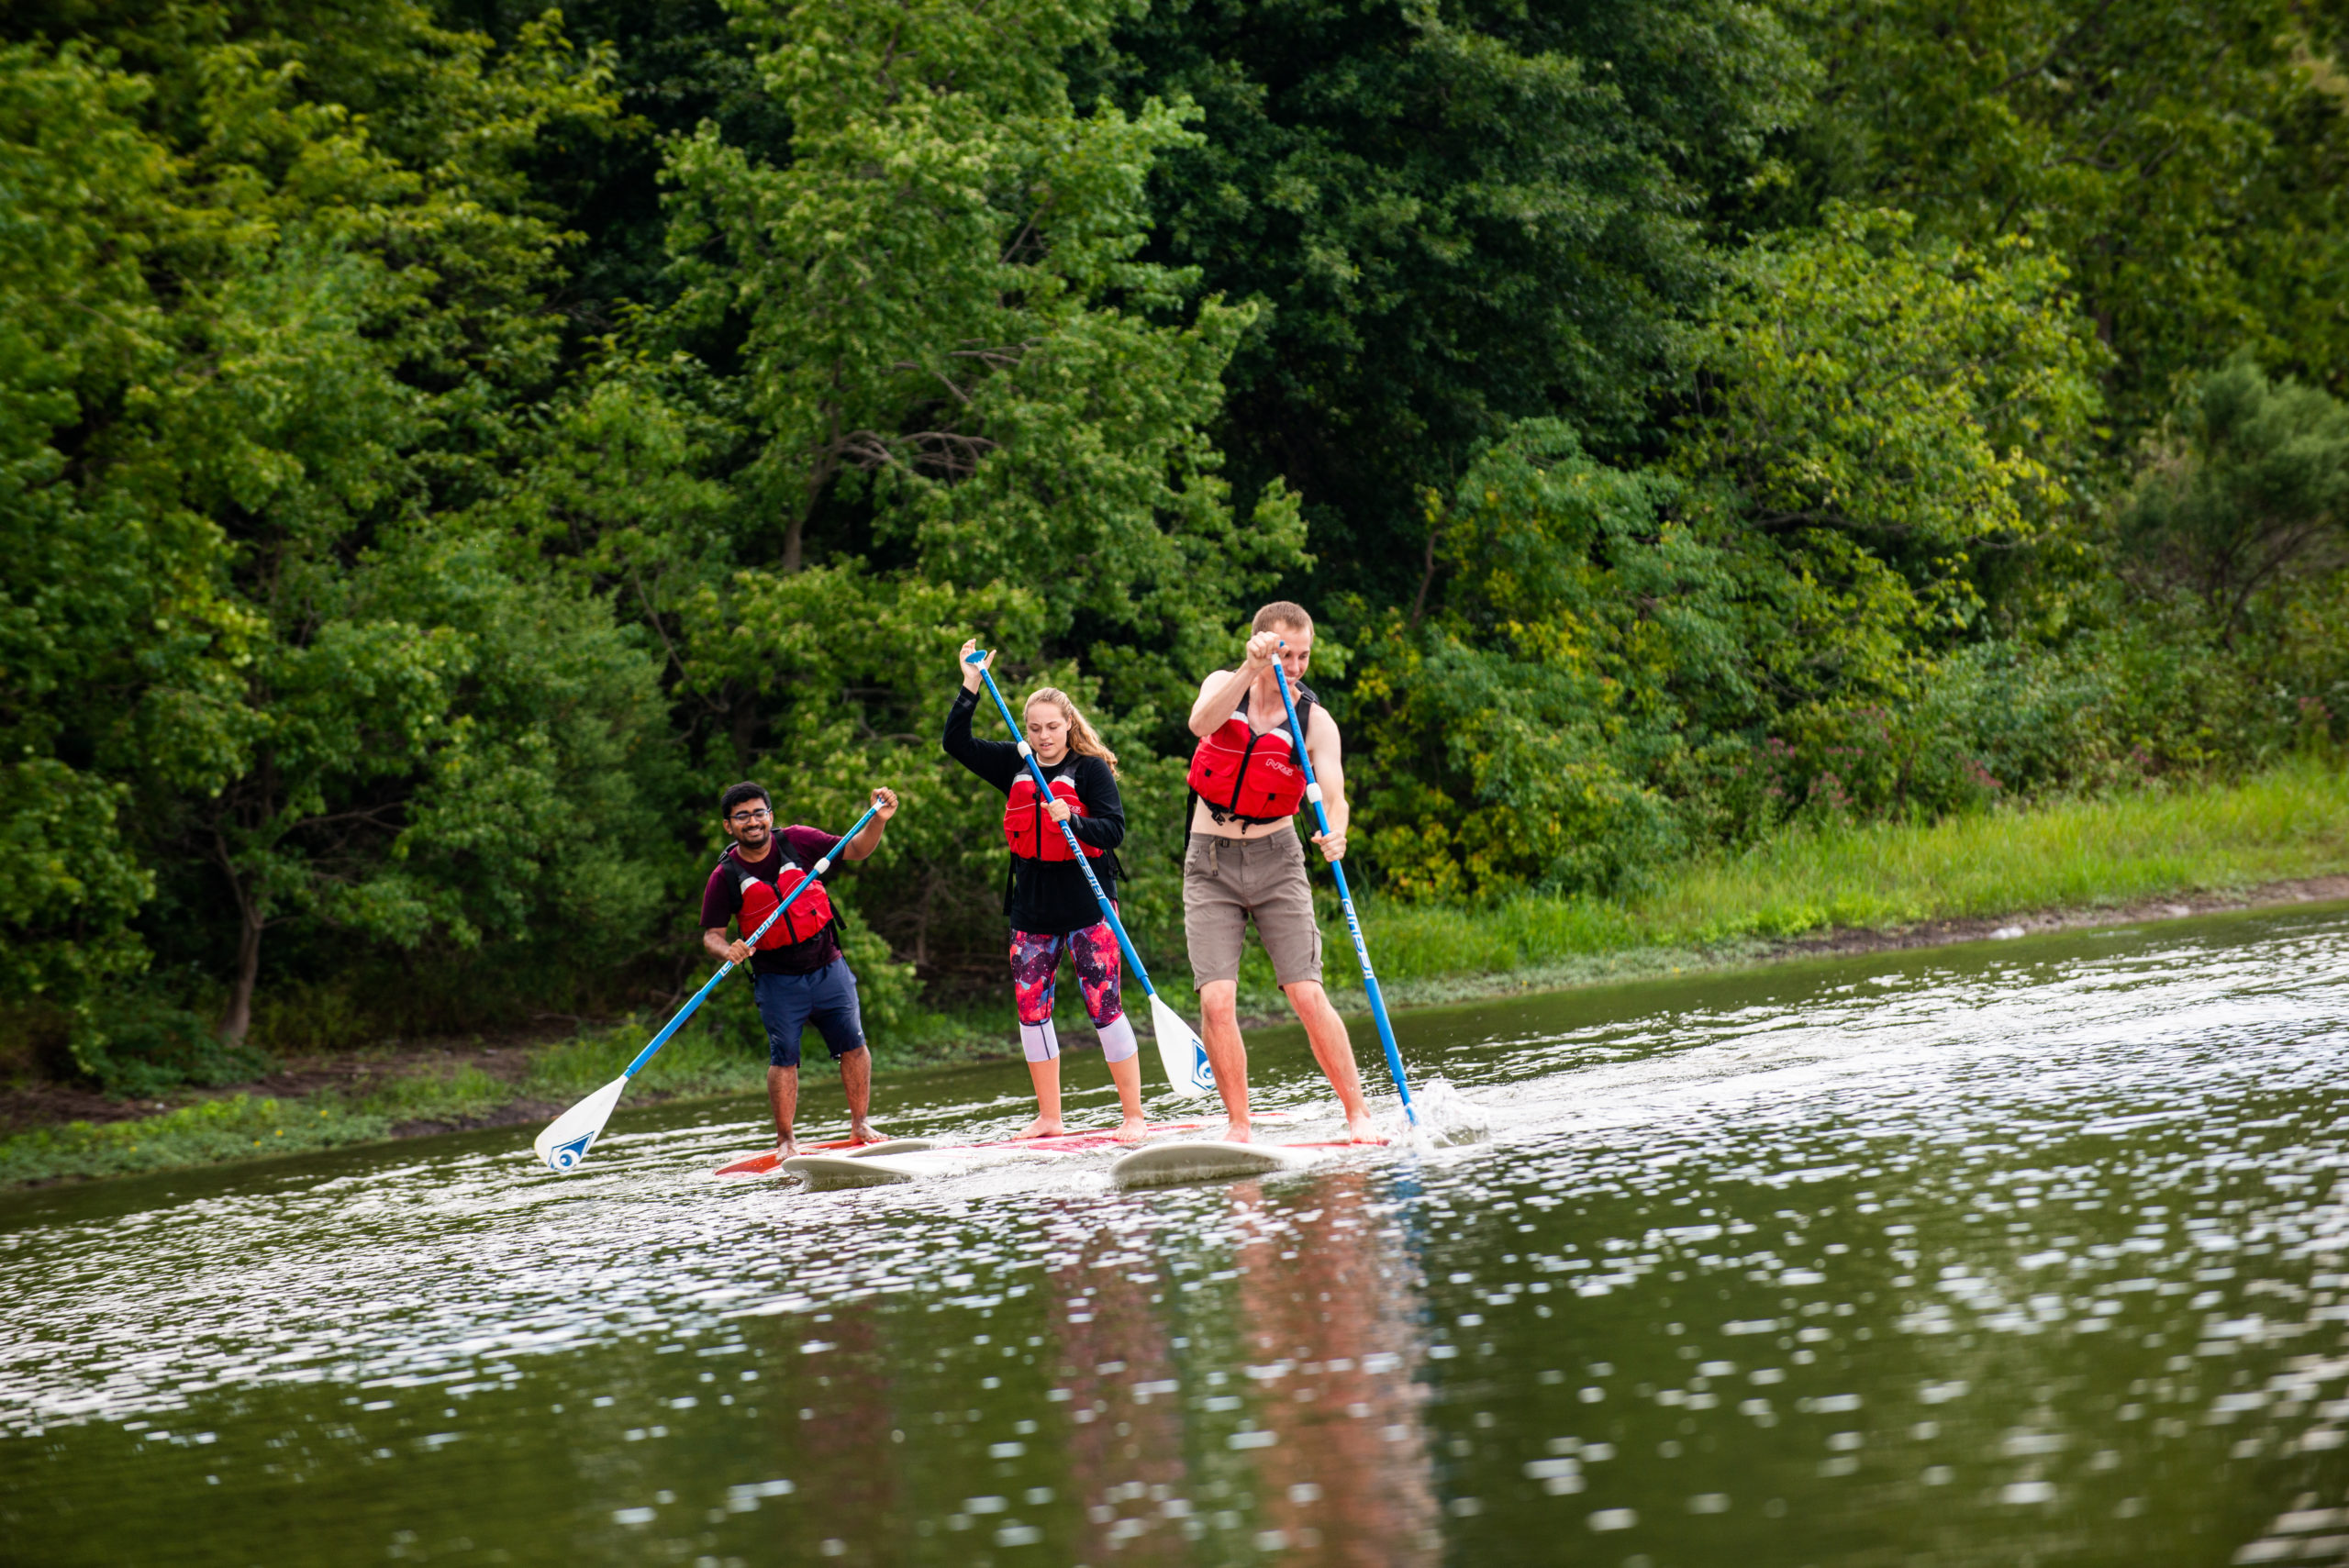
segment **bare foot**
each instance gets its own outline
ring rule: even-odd
[[[885,1141],[885,1136],[874,1130],[867,1122],[861,1118],[852,1118],[849,1138],[852,1147]]]
[[[1247,1143],[1252,1140],[1250,1125],[1245,1121],[1232,1121],[1228,1124],[1224,1138],[1225,1141],[1239,1143]]]
[[[1348,1132],[1350,1141],[1365,1144],[1384,1144],[1388,1140],[1377,1129],[1366,1110],[1361,1114],[1348,1118]]]
[[[787,1159],[795,1156],[797,1151],[795,1140],[789,1132],[785,1132],[779,1136],[775,1150],[778,1159]]]
[[[1129,1116],[1123,1121],[1116,1135],[1117,1140],[1123,1144],[1138,1144],[1145,1140],[1147,1134],[1147,1124],[1141,1116]]]
[[[1024,1130],[1016,1136],[1021,1139],[1028,1139],[1062,1134],[1066,1131],[1064,1123],[1059,1118],[1040,1116]]]

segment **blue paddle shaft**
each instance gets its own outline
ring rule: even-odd
[[[1387,1064],[1408,1118],[1416,1126],[1416,1112],[1388,1015],[1340,861],[1330,862]],[[1331,832],[1319,788],[1306,746],[1306,737],[1296,708],[1285,671],[1276,657],[1273,664],[1300,762],[1308,783],[1308,799],[1321,835],[1326,838]]]
[[[1145,967],[1112,905],[1101,886],[1077,838],[1067,821],[1058,821],[1059,828],[1135,975],[1149,996],[1157,996]],[[988,651],[979,650],[965,657],[965,662],[976,669],[1010,731],[1018,750],[1044,801],[1053,799],[1049,783],[1024,736],[1024,732],[982,661],[988,656]]]
[[[632,1078],[657,1053],[709,995],[738,964],[729,958],[679,1010],[629,1065],[622,1077]],[[830,867],[831,855],[822,856],[794,889],[745,940],[754,950],[770,927],[790,908],[793,903]],[[842,851],[877,813],[877,803],[865,811],[838,842],[837,848]]]

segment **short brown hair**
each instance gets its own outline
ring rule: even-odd
[[[1289,601],[1276,601],[1266,605],[1256,613],[1252,624],[1252,633],[1260,633],[1284,625],[1310,632],[1314,625],[1311,616],[1298,604]]]

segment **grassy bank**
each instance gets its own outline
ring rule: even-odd
[[[275,1096],[239,1093],[206,1099],[133,1120],[67,1123],[0,1138],[0,1189],[57,1180],[130,1174],[384,1141],[407,1129],[437,1130],[498,1123],[532,1126],[620,1074],[659,1021],[633,1018],[538,1048],[518,1075],[496,1076],[467,1064],[383,1076],[364,1088]],[[763,1092],[764,1058],[689,1030],[681,1031],[639,1075],[630,1095],[631,1103]],[[874,1042],[876,1067],[885,1073],[1004,1053],[993,1020],[930,1014]]]
[[[1990,812],[1924,826],[1864,825],[1793,829],[1737,856],[1690,863],[1636,898],[1619,901],[1526,896],[1480,909],[1368,904],[1364,925],[1390,998],[1401,1006],[1750,960],[1786,941],[1834,929],[1887,929],[1936,921],[2114,906],[2349,872],[2349,773],[2300,762],[2239,784]],[[166,1169],[380,1140],[404,1126],[460,1125],[504,1116],[522,1122],[578,1098],[618,1074],[642,1043],[651,1021],[630,1019],[537,1050],[519,1076],[497,1077],[465,1067],[293,1099],[232,1095],[134,1121],[69,1124],[0,1139],[0,1186]],[[755,1092],[764,1081],[759,1056],[685,1030],[640,1076],[635,1099]],[[884,1072],[1014,1051],[1000,1017],[927,1015],[875,1037],[876,1065]],[[1252,949],[1242,992],[1252,1008],[1271,1014],[1279,1005],[1269,970]],[[1333,912],[1327,933],[1327,972],[1343,1006],[1351,943]],[[1179,952],[1159,961],[1170,984],[1182,975]]]
[[[1525,896],[1482,909],[1372,905],[1364,919],[1384,986],[1407,1003],[1470,995],[1497,978],[1546,985],[1754,956],[1787,940],[1837,929],[1880,929],[2044,910],[2118,906],[2171,895],[2243,890],[2276,881],[2349,873],[2349,772],[2299,762],[2238,784],[1983,812],[1924,826],[1872,824],[1792,828],[1742,854],[1687,863],[1642,895],[1623,901]],[[1332,983],[1352,966],[1344,927],[1333,918],[1326,930]],[[1250,989],[1270,994],[1268,968]]]

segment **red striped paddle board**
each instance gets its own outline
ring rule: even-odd
[[[813,1191],[888,1184],[966,1173],[996,1157],[1016,1161],[1045,1160],[1126,1147],[1115,1127],[968,1143],[938,1145],[922,1151],[907,1151],[905,1157],[875,1156],[869,1151],[843,1153],[812,1151],[782,1162],[782,1170],[803,1178]],[[1145,1137],[1200,1131],[1216,1123],[1198,1120],[1146,1124]],[[1260,1120],[1284,1119],[1281,1113],[1270,1113]]]
[[[822,1151],[832,1153],[851,1152],[859,1155],[881,1155],[912,1152],[933,1148],[933,1140],[920,1138],[901,1138],[858,1144],[849,1139],[803,1146],[809,1152]],[[718,1175],[763,1174],[773,1173],[782,1164],[784,1158],[776,1150],[744,1158],[718,1168],[714,1173]]]

